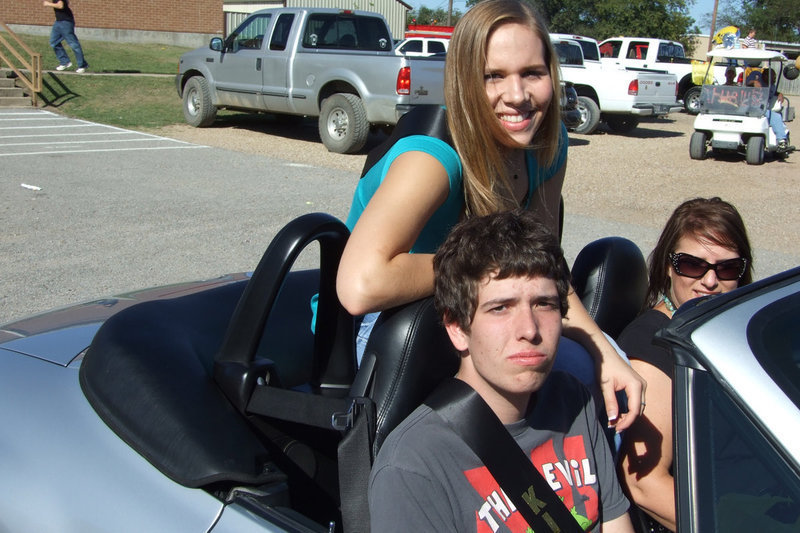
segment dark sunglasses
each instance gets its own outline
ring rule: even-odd
[[[714,264],[685,253],[670,253],[669,257],[676,273],[682,276],[697,279],[702,278],[710,270],[714,270],[717,278],[720,280],[727,281],[737,280],[741,278],[746,270],[747,262],[745,258],[736,258],[727,260]]]

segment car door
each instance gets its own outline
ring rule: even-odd
[[[800,448],[797,441],[797,429],[800,420],[800,280],[796,279],[776,282],[772,291],[741,297],[732,305],[725,305],[720,298],[718,311],[712,309],[710,318],[686,326],[680,335],[687,340],[671,347],[676,360],[674,388],[674,415],[675,461],[673,467],[676,482],[678,530],[687,533],[755,531],[800,532]],[[670,333],[679,329],[680,323],[670,324]]]
[[[264,108],[270,111],[281,112],[292,112],[289,95],[292,90],[288,73],[291,54],[294,48],[289,42],[294,42],[292,30],[295,25],[296,13],[281,13],[277,18],[273,27],[269,41],[263,56],[263,81],[262,96]]]
[[[248,18],[226,39],[224,49],[215,68],[214,75],[220,105],[257,109],[261,109],[261,95],[263,80],[263,57],[267,32],[272,18],[272,13],[258,13]]]

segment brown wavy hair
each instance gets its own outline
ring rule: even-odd
[[[567,314],[570,273],[557,237],[528,210],[518,208],[511,211],[498,212],[482,217],[469,217],[456,225],[434,255],[434,303],[445,323],[454,323],[468,333],[477,308],[479,288],[484,279],[489,275],[494,279],[505,279],[513,277],[545,277],[555,281],[562,317]]]
[[[516,0],[483,0],[468,11],[456,24],[448,51],[445,72],[445,100],[450,133],[463,166],[465,198],[467,212],[472,215],[483,215],[516,207],[506,171],[505,161],[510,149],[521,148],[503,129],[487,99],[484,79],[488,41],[494,31],[503,24],[518,23],[530,27],[541,41],[544,48],[545,62],[549,70],[553,86],[553,96],[538,131],[533,145],[539,164],[545,166],[551,165],[557,154],[561,129],[559,63],[553,48],[545,22],[528,2]]]
[[[677,207],[668,220],[648,260],[649,268],[649,285],[643,310],[649,309],[655,306],[663,295],[668,294],[671,287],[669,275],[670,253],[674,253],[678,242],[683,236],[694,236],[725,248],[734,250],[748,262],[745,271],[737,286],[743,286],[752,282],[752,252],[744,222],[736,208],[731,204],[717,197],[711,198],[695,198],[684,202]]]

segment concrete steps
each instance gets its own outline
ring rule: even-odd
[[[32,99],[23,88],[17,86],[17,79],[10,76],[13,71],[9,69],[0,69],[0,107],[32,107]]]

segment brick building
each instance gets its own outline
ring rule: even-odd
[[[222,36],[224,28],[223,0],[195,0],[191,2],[176,2],[172,0],[117,0],[111,3],[106,0],[70,0],[69,4],[76,18],[76,32],[81,39],[114,40],[125,42],[154,42],[187,46],[196,46],[198,42],[207,43],[210,36]],[[54,20],[53,8],[44,8],[40,2],[12,0],[0,2],[0,21],[5,22],[17,33],[48,34]]]
[[[405,16],[412,7],[401,0],[373,0],[366,7],[360,7],[357,0],[281,0],[274,1],[254,0],[195,0],[189,3],[170,0],[118,0],[112,4],[105,0],[70,0],[69,4],[76,18],[76,33],[80,39],[113,40],[124,42],[150,42],[192,47],[206,45],[211,37],[224,35],[239,23],[249,12],[266,7],[297,6],[332,7],[342,9],[365,9],[382,13],[386,17],[395,38],[401,38],[405,29]],[[44,8],[41,3],[17,0],[1,0],[0,5],[0,19],[19,34],[49,34],[54,17],[52,8]]]

